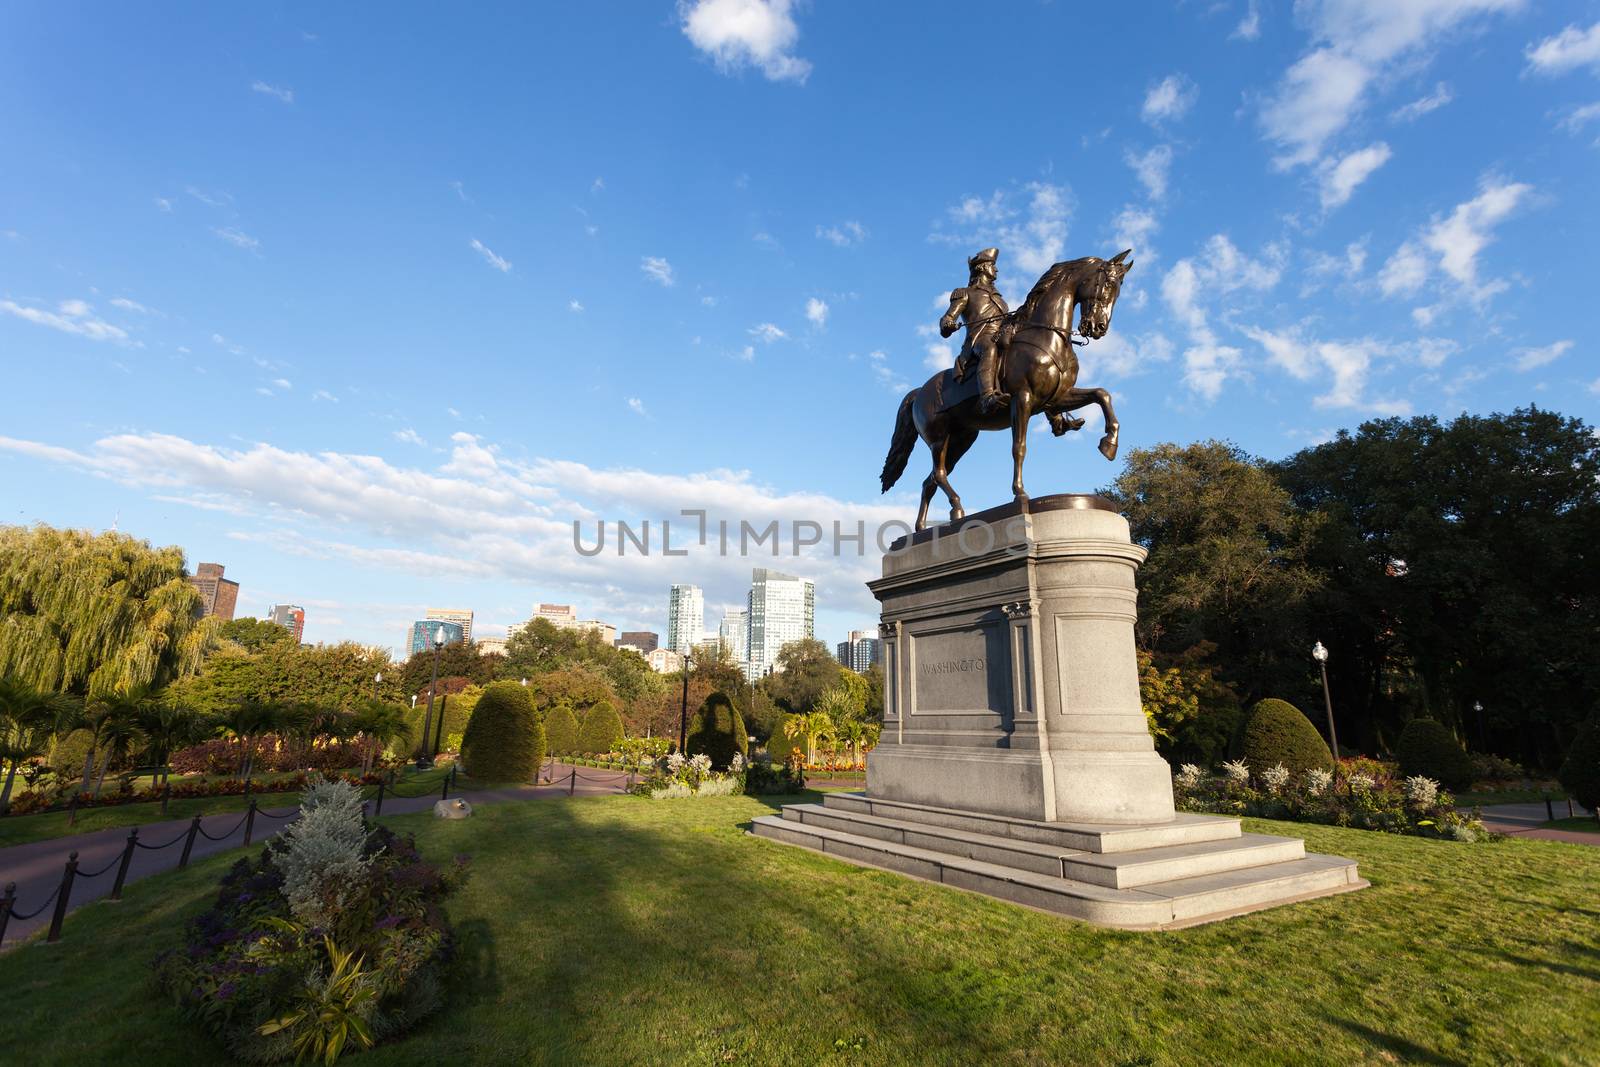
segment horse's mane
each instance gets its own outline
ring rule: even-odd
[[[1075,260],[1058,262],[1049,268],[1040,278],[1016,312],[1017,322],[1029,322],[1039,301],[1060,282],[1063,277],[1086,265],[1100,263],[1100,258],[1091,256]]]

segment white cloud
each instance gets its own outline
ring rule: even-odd
[[[1182,118],[1194,104],[1198,94],[1198,88],[1183,74],[1174,74],[1168,76],[1148,90],[1141,109],[1142,118],[1148,123],[1155,125],[1168,121],[1174,121]]]
[[[1149,244],[1151,236],[1159,229],[1159,221],[1153,212],[1127,204],[1112,221],[1113,244],[1118,248],[1132,248],[1147,259],[1150,253]]]
[[[585,310],[584,306],[580,301],[574,298],[569,301],[569,311],[576,313],[580,313]]]
[[[826,302],[818,298],[812,297],[807,300],[805,311],[806,316],[813,326],[820,328],[825,327],[829,312],[829,307]]]
[[[958,353],[953,343],[942,341],[928,341],[925,345],[924,365],[927,369],[937,371],[946,369],[952,366]]]
[[[1435,266],[1457,285],[1458,294],[1478,303],[1508,286],[1503,280],[1479,281],[1477,265],[1478,255],[1493,241],[1492,230],[1503,221],[1532,193],[1532,186],[1488,176],[1480,184],[1480,192],[1476,198],[1458,205],[1448,216],[1434,216],[1431,223],[1405,244],[1386,262],[1379,275],[1380,288],[1386,296],[1415,294],[1427,280]]]
[[[643,416],[647,414],[643,403],[641,399],[637,397],[629,397],[626,402],[628,407],[637,414]]]
[[[1579,133],[1587,124],[1600,118],[1600,102],[1596,102],[1577,107],[1568,114],[1558,123],[1558,127],[1568,132],[1575,134]]]
[[[1033,181],[1019,189],[998,190],[989,198],[968,197],[947,210],[949,229],[936,229],[929,239],[944,243],[977,248],[988,246],[999,247],[1011,259],[1009,263],[1003,258],[1000,264],[1002,272],[1013,266],[1028,275],[1024,283],[1030,286],[1035,278],[1063,257],[1073,201],[1071,192],[1066,186]],[[1026,207],[1018,205],[1025,196]]]
[[[489,265],[502,273],[509,272],[514,264],[498,255],[476,238],[469,240],[469,247],[480,254]]]
[[[232,195],[224,191],[207,192],[190,185],[185,188],[186,194],[209,207],[218,208],[231,208],[233,204],[233,199]]]
[[[221,239],[239,248],[253,252],[258,251],[260,244],[259,240],[234,227],[212,227],[212,232]]]
[[[745,345],[735,354],[738,359],[747,362],[752,362],[755,357],[755,351],[753,346],[749,345]]]
[[[101,319],[93,313],[92,306],[77,298],[60,301],[56,312],[20,305],[10,300],[0,300],[0,310],[34,324],[99,341],[109,341],[120,344],[129,343],[129,335],[125,330]]]
[[[804,83],[812,68],[809,62],[792,54],[799,37],[799,30],[791,14],[792,0],[696,0],[692,3],[680,0],[678,8],[682,31],[696,48],[711,57],[719,70],[728,73],[750,66],[756,67],[770,80]]]
[[[786,339],[788,335],[781,328],[767,321],[751,328],[748,333],[762,343],[770,344],[782,339]]]
[[[1124,155],[1125,163],[1132,168],[1152,199],[1158,201],[1164,198],[1167,190],[1168,178],[1173,156],[1172,148],[1168,145],[1163,144],[1156,146],[1139,155],[1130,150]]]
[[[1548,75],[1565,73],[1583,66],[1593,66],[1600,70],[1600,21],[1585,30],[1570,24],[1559,33],[1529,46],[1526,51],[1529,70]]]
[[[1350,281],[1362,271],[1366,263],[1368,238],[1364,237],[1358,241],[1347,244],[1342,255],[1331,255],[1320,252],[1311,252],[1309,268],[1310,273],[1318,277],[1343,276]]]
[[[326,390],[322,389],[318,389],[312,395],[313,402],[324,402],[339,403],[338,397]]]
[[[1228,379],[1242,376],[1242,353],[1238,348],[1221,343],[1213,326],[1209,309],[1218,303],[1217,298],[1240,290],[1267,291],[1280,280],[1287,253],[1279,246],[1268,246],[1259,256],[1244,256],[1223,233],[1210,237],[1201,256],[1181,258],[1162,279],[1161,294],[1172,313],[1187,329],[1190,345],[1184,350],[1185,382],[1191,390],[1209,402],[1219,397]]]
[[[838,247],[847,247],[862,243],[868,235],[868,231],[857,221],[847,221],[826,227],[819,225],[816,229],[816,236],[820,239],[826,240]]]
[[[123,310],[135,312],[142,314],[152,314],[150,309],[138,302],[126,297],[115,297],[110,302],[113,306]]]
[[[1526,372],[1548,364],[1559,358],[1573,347],[1574,342],[1570,340],[1561,340],[1542,347],[1519,349],[1514,353],[1517,357],[1516,368],[1520,371]]]
[[[1230,39],[1240,39],[1252,42],[1260,37],[1260,19],[1259,0],[1248,0],[1246,13],[1230,35]]]
[[[1429,50],[1451,31],[1479,15],[1514,10],[1523,0],[1310,0],[1296,9],[1310,28],[1313,47],[1290,66],[1260,113],[1264,134],[1280,148],[1275,163],[1282,169],[1318,160],[1327,141],[1340,132],[1360,113],[1373,83],[1382,84],[1402,63],[1426,64]]]
[[[1398,354],[1391,347],[1370,338],[1351,341],[1319,341],[1302,339],[1298,331],[1280,333],[1247,326],[1243,332],[1262,346],[1270,362],[1300,381],[1329,380],[1329,391],[1314,398],[1313,405],[1320,409],[1345,409],[1380,415],[1405,415],[1412,410],[1407,402],[1394,398],[1371,398],[1366,393],[1367,382],[1376,360]]]
[[[154,197],[153,201],[160,211],[164,213],[171,213],[173,210],[173,203],[171,199],[160,197]]]
[[[277,87],[258,80],[252,83],[251,88],[254,92],[271,96],[287,104],[292,104],[294,100],[294,92],[290,89]]]
[[[1341,206],[1349,200],[1356,188],[1391,158],[1391,150],[1385,142],[1377,142],[1369,146],[1349,153],[1335,161],[1329,157],[1319,169],[1318,177],[1321,206],[1326,211]]]
[[[674,283],[673,267],[665,258],[649,256],[644,256],[641,261],[641,269],[647,277],[665,287],[671,287]]]
[[[876,380],[889,391],[897,395],[902,395],[911,388],[910,384],[889,365],[887,354],[880,350],[874,350],[868,354],[869,364]]]
[[[412,428],[407,428],[393,432],[392,436],[399,441],[420,446],[426,446],[426,441]]]
[[[591,194],[597,194],[605,190],[605,182],[603,177],[597,177],[592,182],[590,188]]]
[[[1078,349],[1081,368],[1079,383],[1099,383],[1132,377],[1150,370],[1152,364],[1171,362],[1175,347],[1165,335],[1157,332],[1141,336],[1114,331],[1104,337]]]
[[[1412,122],[1452,102],[1453,95],[1448,83],[1438,82],[1433,92],[1392,111],[1390,117],[1392,121],[1404,123]]]
[[[289,380],[280,377],[273,380],[271,384],[276,388],[287,391],[293,388],[292,384]]]

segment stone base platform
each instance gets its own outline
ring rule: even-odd
[[[809,848],[852,863],[882,868],[981,893],[1104,926],[1137,930],[1175,929],[1257,910],[1368,887],[1351,859],[1305,853],[1301,839],[1242,833],[1237,819],[1180,813],[1170,822],[1136,825],[1105,825],[1046,822],[871,798],[863,794],[833,793],[820,804],[786,805],[780,815],[756,817],[752,830],[757,836]]]

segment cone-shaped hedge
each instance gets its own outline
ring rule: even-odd
[[[735,753],[748,757],[748,737],[744,723],[736,707],[725,693],[717,691],[711,694],[695,714],[689,728],[686,744],[687,754],[691,756],[704,753],[710,758],[714,767],[720,769],[729,766]]]
[[[579,729],[577,750],[582,753],[601,754],[615,751],[617,744],[623,737],[623,727],[620,717],[613,706],[607,701],[600,701],[588,709]]]
[[[1242,755],[1252,771],[1258,774],[1280,763],[1293,774],[1301,774],[1312,769],[1333,770],[1334,762],[1330,749],[1307,717],[1291,704],[1280,699],[1268,698],[1259,702],[1251,709],[1241,735]]]
[[[1558,773],[1558,780],[1574,800],[1583,806],[1592,809],[1600,809],[1600,714],[1595,714],[1579,731]]]
[[[526,688],[515,682],[503,681],[489,685],[479,700],[467,725],[462,744],[462,759],[465,772],[474,778],[484,781],[530,782],[542,762],[545,751],[545,732],[531,695]]]
[[[551,756],[566,756],[578,751],[579,726],[578,721],[571,708],[565,704],[557,704],[546,714],[545,725],[548,751]]]
[[[1409,777],[1419,775],[1434,779],[1450,790],[1462,790],[1470,787],[1475,776],[1472,761],[1455,737],[1443,724],[1428,718],[1415,718],[1406,724],[1395,747],[1395,753],[1402,774]]]

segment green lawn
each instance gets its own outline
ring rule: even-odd
[[[1552,785],[1546,789],[1505,789],[1496,791],[1468,792],[1454,794],[1457,805],[1461,807],[1481,806],[1544,801],[1547,797],[1558,804],[1565,802],[1565,794],[1558,785]]]
[[[111,828],[126,827],[202,815],[245,811],[249,799],[240,795],[170,800],[164,815],[159,802],[141,803],[79,809],[74,825],[68,825],[68,813],[63,811],[0,817],[0,848]],[[448,763],[425,772],[406,767],[399,780],[400,788],[409,796],[428,790],[438,790],[450,768]],[[262,807],[293,807],[299,798],[297,793],[257,793],[256,798]],[[464,777],[459,781],[462,788],[468,787]],[[375,796],[376,790],[369,787],[367,793]]]
[[[462,823],[409,815],[385,821],[417,831],[432,856],[474,855],[474,877],[450,907],[462,944],[450,1006],[403,1042],[361,1055],[359,1065],[465,1063],[1038,1063],[1593,1063],[1600,1039],[1600,849],[1528,840],[1471,846],[1348,830],[1247,820],[1249,829],[1304,835],[1313,849],[1357,857],[1372,889],[1162,935],[1108,931],[896,875],[854,867],[745,834],[745,824],[770,806],[753,797],[651,802],[627,796],[487,805]],[[69,919],[62,944],[26,946],[0,957],[0,1048],[24,1048],[33,1064],[122,1063],[225,1062],[225,1057],[149,991],[149,961],[209,895],[228,858],[134,885],[123,904],[94,904]]]
[[[1546,823],[1540,828],[1549,829],[1583,832],[1594,834],[1600,834],[1600,822],[1592,816],[1586,815],[1559,819]]]

